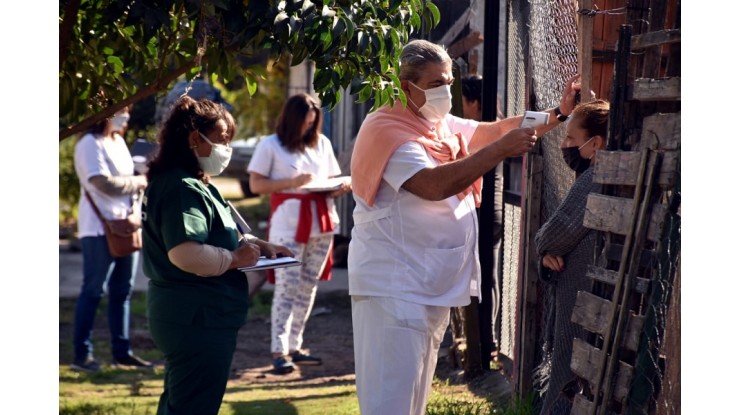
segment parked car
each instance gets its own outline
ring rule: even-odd
[[[259,195],[252,192],[249,186],[249,175],[247,171],[247,167],[250,161],[256,147],[262,136],[257,136],[244,139],[233,139],[230,145],[233,150],[231,159],[229,164],[221,175],[224,177],[230,177],[238,179],[240,184],[241,189],[245,197],[254,197]]]

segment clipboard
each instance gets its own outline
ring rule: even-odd
[[[241,267],[237,268],[241,271],[246,272],[265,270],[277,268],[299,266],[303,263],[293,257],[280,257],[273,259],[268,258],[263,256],[264,257],[260,257],[255,265],[247,267]]]
[[[334,191],[340,189],[345,182],[350,179],[350,176],[340,176],[331,178],[315,180],[308,183],[298,188],[312,192],[329,192]]]

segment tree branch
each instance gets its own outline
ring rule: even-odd
[[[141,89],[135,94],[123,100],[108,107],[72,126],[61,129],[59,135],[59,142],[70,136],[85,131],[100,121],[111,116],[125,107],[134,104],[155,93],[166,88],[171,82],[197,65],[196,61],[194,60],[171,72],[166,76],[159,79],[153,83]]]

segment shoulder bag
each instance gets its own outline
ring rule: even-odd
[[[89,193],[85,190],[85,194],[92,206],[96,214],[104,225],[106,239],[111,256],[116,257],[125,257],[141,249],[142,247],[141,222],[140,215],[136,215],[133,211],[125,219],[107,220],[103,217]]]

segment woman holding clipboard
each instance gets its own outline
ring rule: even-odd
[[[150,279],[147,292],[147,316],[152,339],[165,356],[164,389],[159,401],[158,414],[183,414],[216,415],[219,411],[229,376],[239,329],[245,322],[249,303],[247,278],[239,268],[256,264],[260,256],[274,258],[293,255],[287,248],[252,237],[243,237],[232,217],[229,205],[211,181],[211,177],[219,175],[229,163],[231,152],[230,144],[235,132],[234,119],[222,105],[206,99],[196,101],[186,95],[175,103],[159,134],[157,155],[149,162],[147,173],[148,184],[142,206],[143,238],[143,267],[145,275]]]
[[[321,365],[321,358],[302,352],[303,333],[314,302],[318,281],[331,279],[333,231],[339,222],[333,199],[351,191],[349,179],[339,184],[334,191],[314,192],[301,188],[311,183],[339,176],[341,171],[328,138],[321,133],[323,115],[320,105],[306,93],[291,96],[283,107],[277,122],[276,133],[262,139],[257,146],[247,169],[250,175],[250,188],[257,194],[270,194],[271,215],[268,241],[288,247],[302,263],[300,267],[280,268],[268,272],[268,279],[275,284],[271,315],[271,349],[275,372],[282,374],[293,372],[295,365]]]

